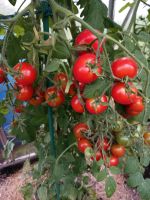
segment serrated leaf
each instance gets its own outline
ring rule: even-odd
[[[150,198],[150,179],[146,179],[138,186],[137,191],[138,191],[140,195],[142,200],[149,200]]]
[[[121,174],[121,172],[120,168],[113,166],[109,168],[111,169],[110,170],[112,174]]]
[[[17,1],[18,0],[9,0],[10,4],[11,3],[14,7],[15,5]]]
[[[113,195],[116,190],[116,183],[113,177],[111,176],[110,176],[106,179],[105,186],[105,191],[108,198],[109,198]]]
[[[97,97],[102,95],[105,90],[106,93],[106,88],[108,88],[109,90],[111,83],[111,81],[106,79],[102,79],[101,78],[97,79],[94,83],[88,85],[87,84],[84,90],[83,96],[86,98],[88,98]]]
[[[106,169],[101,170],[100,173],[99,171],[95,177],[97,180],[98,181],[102,181],[106,178],[108,174]]]
[[[41,186],[37,191],[38,196],[39,200],[47,200],[48,198],[48,194],[47,187],[43,186]]]
[[[136,172],[138,173],[131,174],[127,180],[127,183],[129,187],[133,187],[133,188],[138,186],[142,183],[140,182],[143,182],[144,179],[142,174],[140,172]]]
[[[92,26],[94,27],[92,28],[99,29],[102,33],[104,29],[104,20],[106,16],[107,18],[107,10],[108,10],[105,4],[100,0],[89,0],[85,5],[84,3],[84,8],[81,14],[81,16],[84,16],[84,20]]]
[[[140,170],[139,161],[134,157],[128,157],[126,162],[125,169],[125,173],[130,174],[138,172]]]

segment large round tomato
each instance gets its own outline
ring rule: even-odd
[[[100,44],[100,46],[97,38],[90,30],[86,29],[84,30],[78,34],[75,40],[75,46],[87,45],[91,45],[92,49],[96,52],[99,46],[100,52],[104,51],[103,50],[103,47],[102,46],[104,42],[104,39]],[[84,51],[80,52],[80,54],[85,52],[82,52]]]
[[[47,104],[51,107],[56,107],[62,104],[63,102],[64,104],[65,99],[63,94],[61,90],[58,89],[54,86],[52,86],[48,88],[47,89],[45,93],[45,97]]]
[[[75,79],[80,82],[83,83],[88,84],[86,83],[91,83],[97,79],[98,77],[102,72],[102,68],[99,61],[98,60],[98,64],[96,60],[96,55],[91,53],[87,53],[83,55],[78,57],[74,64],[73,69],[73,74]]]
[[[28,85],[32,85],[36,79],[37,75],[37,72],[35,67],[34,67],[30,64],[26,62],[21,62],[23,63],[18,63],[18,64],[14,66],[15,75],[14,77],[16,81],[16,84],[19,85],[25,86]]]
[[[121,57],[123,58],[119,58],[114,61],[111,66],[112,70],[114,76],[118,78],[122,78],[126,77],[133,78],[137,75],[138,70],[138,66],[134,59],[133,59],[129,57]]]
[[[145,132],[143,135],[144,139],[144,143],[147,145],[150,145],[150,132]]]
[[[135,97],[137,98],[135,98],[133,103],[129,104],[126,108],[126,112],[128,113],[133,112],[142,112],[144,110],[144,106],[142,97],[138,96]]]
[[[99,139],[97,141],[96,145],[99,150],[103,150],[102,149],[105,151],[106,151],[110,148],[110,144],[108,138],[104,137],[102,141]]]
[[[54,76],[54,80],[56,83],[56,87],[57,87],[63,91],[65,91],[68,79],[66,74],[62,72],[59,73],[58,73]]]
[[[4,82],[5,80],[5,74],[2,68],[0,68],[0,84]]]
[[[113,156],[117,157],[121,157],[125,155],[126,150],[124,146],[119,144],[114,144],[113,146],[112,144],[111,150],[111,154],[112,152]]]
[[[92,146],[92,145],[89,140],[85,139],[87,138],[83,138],[80,140],[78,140],[78,149],[81,153],[85,153],[84,152],[86,149],[87,148],[89,147],[90,149]]]
[[[107,103],[108,101],[107,97],[104,95],[100,98],[99,97],[97,98],[92,98],[86,99],[86,109],[87,109],[89,113],[94,114],[99,114],[104,112],[108,107],[107,105],[103,105],[102,103]]]
[[[18,89],[20,90],[16,92],[16,99],[20,100],[21,101],[29,101],[32,97],[33,94],[33,90],[32,86],[23,86]]]
[[[89,130],[89,128],[87,124],[83,123],[77,123],[73,128],[73,132],[77,140],[78,139],[84,138],[83,134]]]
[[[81,102],[77,95],[76,95],[72,98],[71,102],[71,106],[75,112],[82,113],[84,112],[84,107]]]
[[[137,90],[132,83],[128,83],[129,87],[130,88],[126,87],[125,83],[120,82],[116,82],[113,86],[111,91],[111,95],[116,102],[120,104],[127,105],[133,103],[135,99],[137,94]]]
[[[110,168],[112,166],[117,166],[119,163],[119,158],[114,156],[111,156],[110,159],[109,164]]]

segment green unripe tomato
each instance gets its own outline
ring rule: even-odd
[[[130,146],[132,143],[132,141],[130,137],[126,135],[122,135],[120,134],[118,135],[117,135],[116,139],[117,143],[126,147]]]

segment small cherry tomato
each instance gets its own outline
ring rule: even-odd
[[[81,102],[77,95],[76,95],[72,98],[71,102],[71,106],[74,111],[78,113],[83,113],[84,111],[84,107]]]
[[[120,82],[116,82],[113,86],[112,88],[111,95],[116,102],[120,104],[127,105],[133,103],[136,98],[137,94],[137,90],[134,86],[133,83],[128,83],[129,87],[129,90],[131,91],[127,91],[127,87],[126,87],[125,83]]]
[[[102,54],[103,49],[102,44],[103,46],[104,40],[100,43],[100,46],[97,38],[90,30],[86,29],[84,30],[78,34],[75,40],[75,46],[87,45],[91,45],[92,49],[96,52],[98,49],[98,47],[100,51]],[[82,52],[79,53],[81,54],[86,53],[82,51]]]
[[[2,68],[0,68],[0,84],[4,82],[5,80],[5,74]]]
[[[114,76],[118,78],[123,78],[127,77],[131,78],[135,78],[136,74],[137,76],[138,69],[138,65],[135,60],[129,57],[121,57],[123,58],[119,58],[114,61],[111,66],[112,70]]]
[[[32,97],[33,93],[33,89],[32,86],[21,86],[23,87],[19,87],[19,89],[16,93],[16,99],[20,100],[21,101],[29,101]]]
[[[99,150],[102,150],[107,151],[110,147],[109,141],[108,138],[104,137],[102,141],[101,142],[100,138],[98,139],[96,145]]]
[[[80,82],[83,83],[88,84],[86,83],[91,83],[97,79],[98,77],[102,72],[102,68],[99,60],[97,64],[97,62],[96,55],[91,53],[87,53],[83,55],[78,57],[74,64],[73,69],[73,74],[75,79]]]
[[[32,98],[29,100],[29,104],[34,105],[32,106],[37,106],[41,104],[45,99],[45,97],[44,99],[45,93],[41,90],[37,88],[36,88]]]
[[[58,73],[54,76],[54,80],[56,83],[56,87],[57,87],[64,92],[65,92],[66,87],[68,80],[67,75],[65,73],[61,72],[59,73]]]
[[[88,148],[92,148],[92,145],[89,140],[85,139],[87,138],[83,138],[80,140],[78,140],[78,149],[81,153],[85,153],[83,152],[87,149],[86,148],[90,147]]]
[[[116,139],[117,143],[126,147],[131,145],[132,143],[131,138],[130,137],[126,135],[118,134],[116,137]]]
[[[37,72],[35,67],[34,67],[30,64],[26,62],[21,62],[23,63],[18,63],[18,64],[13,67],[15,68],[13,68],[15,73],[16,73],[14,77],[16,81],[16,85],[21,86],[32,85],[36,79],[37,75]]]
[[[113,156],[117,157],[121,157],[125,155],[126,150],[124,146],[119,144],[114,144],[113,146],[112,144],[111,150],[111,154],[112,152]]]
[[[111,156],[110,159],[109,164],[110,168],[112,166],[118,166],[119,162],[119,158],[114,156]]]
[[[146,145],[150,145],[150,132],[146,132],[143,134],[144,142]]]
[[[79,139],[84,138],[83,134],[89,130],[89,128],[87,124],[83,123],[77,123],[73,128],[73,132],[77,140],[81,140]]]
[[[70,86],[68,94],[71,96],[75,96],[77,92],[77,89],[74,83],[73,82]]]
[[[65,99],[63,94],[61,90],[58,89],[54,86],[52,86],[48,88],[47,89],[45,93],[45,97],[47,104],[51,107],[57,107],[64,103]]]
[[[98,114],[102,113],[107,110],[108,106],[107,105],[103,105],[103,103],[107,103],[108,101],[107,97],[104,95],[100,98],[99,97],[95,98],[92,98],[86,99],[86,103],[84,104],[86,104],[86,108],[89,113],[94,114]]]

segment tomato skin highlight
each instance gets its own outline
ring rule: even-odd
[[[89,128],[87,124],[83,123],[77,123],[73,128],[73,132],[77,140],[81,140],[80,139],[85,137],[81,134],[89,130]]]
[[[23,85],[21,86],[31,85],[33,84],[37,77],[37,72],[35,67],[34,67],[30,64],[26,62],[21,62],[23,63],[17,63],[19,64],[15,65],[13,69],[14,69],[14,71],[18,73],[18,74],[14,76],[14,77],[16,81],[16,85],[20,86]]]
[[[137,95],[137,90],[132,83],[128,83],[130,86],[130,88],[132,92],[128,92],[126,91],[126,87],[125,83],[120,82],[116,82],[113,86],[111,91],[111,95],[116,102],[123,105],[127,105],[133,103]]]
[[[135,61],[135,60],[129,57],[121,57],[123,58],[119,58],[114,61],[113,62],[111,66],[114,77],[121,78],[121,79],[127,77],[131,78],[135,78],[138,72],[138,65]]]
[[[84,107],[80,101],[77,95],[75,95],[71,100],[71,106],[74,111],[78,113],[83,113],[84,111]]]
[[[47,88],[45,94],[45,99],[47,103],[50,107],[57,107],[64,103],[65,99],[63,94],[61,90],[59,90],[54,86],[50,86],[52,87]]]
[[[110,159],[109,164],[110,168],[112,166],[118,166],[119,162],[119,158],[114,156],[111,156]]]
[[[33,93],[33,89],[32,86],[23,86],[19,88],[19,92],[18,90],[16,94],[16,99],[20,100],[21,101],[29,101],[32,97]]]
[[[5,80],[5,74],[2,68],[0,68],[0,84],[4,82]]]
[[[112,144],[111,151],[112,155],[116,157],[121,157],[125,155],[126,150],[124,146],[119,144],[114,144],[113,146]]]
[[[91,53],[87,53],[83,55],[78,57],[74,64],[73,68],[73,72],[74,78],[78,81],[82,83],[89,84],[87,83],[92,83],[94,81],[98,78],[97,73],[99,76],[102,72],[102,68],[100,64],[101,63],[97,63],[96,65],[96,55]],[[96,73],[92,71],[91,66],[91,65],[95,67],[93,68],[96,68]]]
[[[84,29],[83,31],[79,33],[75,39],[75,46],[88,45],[90,45],[92,42],[91,48],[92,46],[92,49],[96,52],[98,48],[98,46],[101,54],[103,52],[103,48],[102,46],[104,42],[104,41],[101,42],[100,47],[99,47],[99,43],[97,37],[89,30],[88,29]],[[86,53],[83,51],[78,54],[81,54]]]
[[[87,111],[92,114],[98,114],[102,113],[107,110],[108,106],[106,105],[102,105],[102,103],[100,102],[107,103],[108,101],[108,100],[106,96],[107,95],[103,95],[101,98],[101,99],[98,100],[98,98],[92,98],[86,99],[86,103],[85,103]]]
[[[150,132],[146,132],[143,134],[144,142],[146,145],[150,145]]]
[[[64,92],[65,92],[66,87],[68,80],[67,75],[65,73],[61,72],[59,73],[57,73],[54,77],[54,81],[55,81],[57,85],[56,86]]]
[[[80,139],[82,140],[78,140],[78,144],[77,147],[78,145],[78,150],[82,153],[84,153],[86,149],[86,148],[90,147],[88,148],[92,148],[92,144],[89,142],[90,141],[85,138]]]

